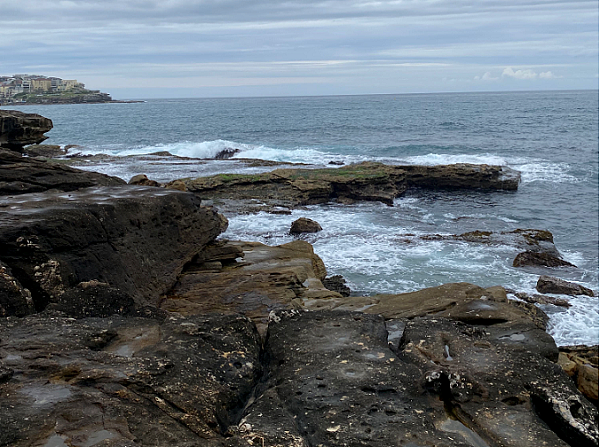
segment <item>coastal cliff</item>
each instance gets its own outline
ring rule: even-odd
[[[493,191],[517,188],[516,175],[503,177],[503,168],[490,166],[396,167],[377,175],[384,165],[358,165],[343,171],[318,173],[292,169],[268,174],[269,180],[219,177],[180,181],[169,185],[187,192],[152,186],[125,185],[122,180],[0,151],[0,187],[0,217],[0,427],[0,446],[56,445],[181,446],[473,446],[598,446],[597,396],[581,394],[585,363],[597,363],[597,349],[560,352],[546,330],[547,316],[534,304],[509,299],[503,286],[484,288],[468,283],[447,284],[406,294],[349,297],[325,287],[328,269],[309,243],[301,240],[273,247],[257,243],[217,239],[228,222],[207,199],[233,206],[261,194],[276,207],[330,201],[389,200],[407,188],[471,188]],[[550,232],[519,230],[509,234],[475,233],[453,236],[485,243],[510,240],[520,249],[557,255]]]

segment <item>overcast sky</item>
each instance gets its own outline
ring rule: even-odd
[[[111,93],[116,98],[303,95],[559,89],[598,89],[598,1],[530,0],[324,0],[0,0],[0,75],[30,72],[83,81],[88,87]]]

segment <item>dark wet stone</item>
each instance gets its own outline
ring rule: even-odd
[[[578,284],[566,281],[558,278],[543,275],[537,280],[536,289],[541,293],[550,293],[572,295],[584,295],[592,297],[596,295],[592,290]]]
[[[49,138],[43,134],[52,129],[53,125],[51,120],[40,115],[26,113],[10,110],[0,110],[0,147],[18,151],[24,146],[32,144],[38,144]]]
[[[513,261],[513,267],[533,266],[556,267],[578,267],[569,262],[547,253],[538,253],[530,251],[526,251],[518,254]]]
[[[292,222],[290,229],[290,234],[295,235],[306,233],[316,233],[323,230],[322,229],[321,225],[317,222],[311,219],[302,217]]]

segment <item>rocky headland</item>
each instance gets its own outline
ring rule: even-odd
[[[238,205],[251,212],[254,199],[285,209],[312,202],[374,200],[388,203],[408,188],[515,190],[519,175],[500,167],[468,165],[441,167],[389,167],[367,164],[323,171],[299,169],[278,170],[252,178],[224,176],[174,182],[167,187],[127,185],[122,180],[20,155],[22,146],[37,143],[38,136],[21,145],[0,133],[0,181],[0,446],[191,446],[294,446],[469,447],[598,446],[598,347],[558,347],[546,332],[547,316],[532,302],[508,299],[505,288],[456,283],[397,295],[354,296],[345,289],[341,278],[327,278],[327,267],[308,243],[301,240],[278,246],[219,239],[228,221],[219,211]],[[491,244],[510,241],[518,251],[561,257],[548,231],[518,230],[501,234],[479,232],[445,237]],[[550,282],[542,276],[541,289]]]

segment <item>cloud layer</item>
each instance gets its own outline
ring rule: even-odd
[[[307,0],[301,1],[241,0],[21,0],[3,4],[0,19],[0,74],[38,73],[79,79],[92,87],[111,91],[116,96],[187,96],[388,93],[464,90],[537,88],[598,88],[598,5],[596,1],[529,0],[481,0],[477,2],[462,0]]]

